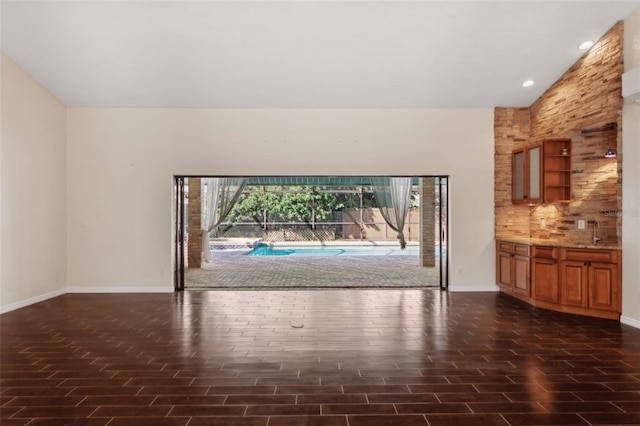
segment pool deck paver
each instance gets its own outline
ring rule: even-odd
[[[185,288],[268,289],[325,288],[418,288],[439,286],[439,268],[427,268],[419,265],[419,257],[415,255],[382,256],[245,256],[247,250],[222,250],[213,252],[211,262],[202,264],[202,268],[192,268],[185,271]]]

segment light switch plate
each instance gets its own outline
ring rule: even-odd
[[[583,230],[586,228],[586,221],[582,219],[578,219],[580,220],[577,220],[577,225],[578,229]]]

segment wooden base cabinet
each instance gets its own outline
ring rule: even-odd
[[[499,286],[511,288],[513,287],[513,259],[513,253],[499,250],[496,255],[497,261],[496,272],[497,270],[497,283]]]
[[[497,282],[503,292],[538,307],[570,313],[619,320],[621,305],[621,267],[619,250],[537,246],[531,246],[511,242],[497,241]]]
[[[530,259],[528,256],[520,255],[515,255],[513,258],[513,268],[514,272],[513,289],[514,291],[524,295],[529,296],[530,294]]]
[[[560,289],[561,287],[560,303],[565,306],[588,307],[588,274],[586,262],[566,261],[562,261],[560,268]]]
[[[620,273],[621,269],[619,251],[615,250],[583,249],[562,248],[561,253],[561,271],[560,275],[562,299],[560,303],[586,308],[614,312],[620,312],[621,306],[621,288]]]
[[[606,310],[611,311],[620,311],[621,305],[620,289],[621,285],[618,275],[618,267],[614,264],[591,263],[589,267],[589,308]]]
[[[558,303],[559,299],[558,274],[558,264],[556,259],[538,258],[533,257],[531,261],[531,266],[532,298],[536,300],[552,303]]]
[[[497,275],[497,283],[508,292],[514,292],[528,297],[530,294],[530,268],[529,247],[528,245],[503,242],[498,242],[496,257],[497,261],[496,267]]]

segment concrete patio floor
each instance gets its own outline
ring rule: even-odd
[[[328,288],[419,288],[439,286],[439,268],[427,268],[419,266],[419,256],[317,256],[312,257],[282,256],[263,257],[257,256],[245,256],[246,250],[214,252],[210,263],[203,263],[202,268],[185,269],[185,288],[266,289]]]

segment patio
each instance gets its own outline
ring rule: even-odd
[[[287,289],[310,288],[419,288],[439,286],[439,269],[420,267],[418,256],[313,256],[307,257],[299,256],[245,256],[248,250],[213,250],[211,263],[202,263],[202,268],[185,269],[185,288],[230,289]]]

